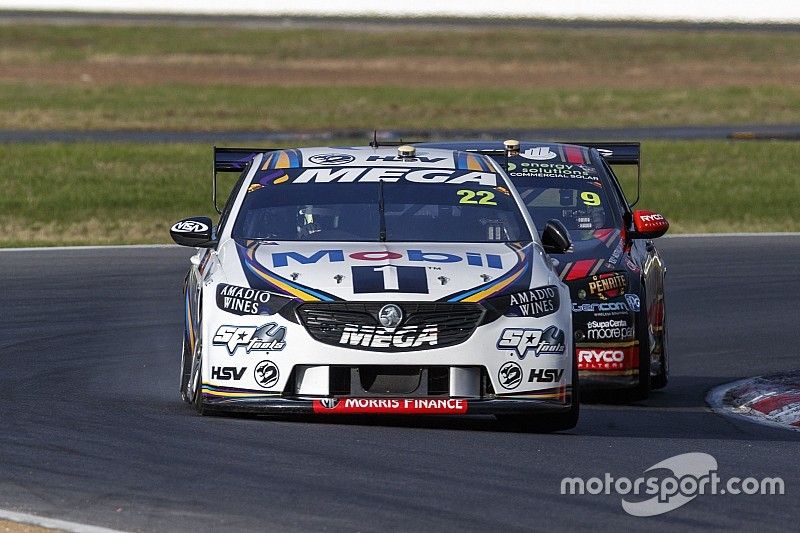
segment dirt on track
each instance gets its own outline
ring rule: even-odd
[[[612,88],[647,88],[787,85],[800,83],[800,64],[785,64],[779,67],[773,64],[741,63],[734,60],[728,63],[688,62],[650,66],[624,66],[611,69],[601,64],[578,64],[567,61],[508,61],[468,60],[440,57],[385,59],[261,60],[240,56],[207,56],[179,55],[159,57],[143,56],[128,57],[105,55],[82,61],[67,61],[50,63],[0,62],[0,81],[12,82],[65,84],[70,85],[93,84],[99,85],[126,84],[141,86],[163,84],[219,85],[227,83],[250,86],[332,86],[511,87],[552,88],[586,88],[598,86]]]

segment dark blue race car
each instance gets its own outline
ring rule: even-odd
[[[524,201],[539,231],[555,221],[561,222],[573,245],[566,254],[550,253],[562,280],[568,284],[573,302],[575,352],[582,388],[620,389],[622,398],[633,400],[646,398],[650,390],[665,387],[668,379],[667,337],[664,298],[665,266],[653,240],[666,232],[670,225],[660,213],[632,209],[638,199],[629,203],[611,165],[640,165],[639,143],[592,143],[570,144],[535,142],[479,142],[419,143],[417,147],[440,148],[476,152],[490,156],[507,172]]]

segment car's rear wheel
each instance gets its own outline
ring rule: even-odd
[[[569,430],[576,426],[579,418],[580,406],[577,360],[572,363],[572,378],[571,401],[569,410],[565,412],[524,415],[497,415],[496,418],[508,429],[516,431],[544,433]]]

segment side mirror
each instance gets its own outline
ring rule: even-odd
[[[657,238],[665,234],[669,228],[669,223],[663,215],[654,212],[643,210],[637,210],[633,212],[633,219],[634,231],[631,232],[631,238],[636,239],[650,239]]]
[[[183,246],[207,248],[216,245],[217,241],[212,239],[212,229],[213,223],[209,217],[190,217],[182,220],[174,224],[170,229],[170,235],[176,243]]]
[[[546,253],[552,253],[561,254],[565,253],[571,248],[572,244],[568,230],[561,221],[554,219],[550,219],[547,223],[541,237],[543,247]]]

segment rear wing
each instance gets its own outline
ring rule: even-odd
[[[280,150],[280,148],[250,148],[228,147],[221,147],[213,146],[213,153],[212,202],[217,213],[221,214],[222,212],[218,205],[217,194],[217,174],[220,172],[234,172],[241,173],[247,169],[255,156],[260,153]]]
[[[637,169],[637,197],[629,206],[635,205],[640,200],[641,182],[641,147],[639,142],[589,142],[559,141],[560,143],[580,146],[597,149],[599,153],[609,165],[635,165]],[[427,146],[466,151],[491,156],[496,159],[507,154],[506,148],[497,147],[498,141],[479,141],[473,142],[455,141],[453,142],[431,143],[423,143]],[[523,142],[522,145],[529,145],[529,142]]]
[[[629,204],[631,207],[635,205],[639,202],[641,189],[641,147],[639,142],[578,142],[574,143],[569,143],[591,148],[595,148],[609,165],[635,165],[637,170],[637,195],[634,201]]]

